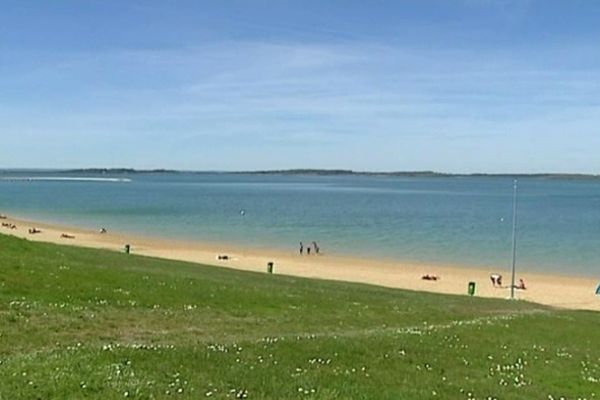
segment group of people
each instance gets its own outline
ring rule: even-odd
[[[12,229],[17,229],[17,227],[14,223],[8,222],[2,222],[1,226],[5,228]],[[33,235],[34,234],[38,234],[42,232],[41,230],[35,227],[33,227],[28,229],[28,233]],[[68,239],[74,239],[75,237],[76,236],[69,234],[65,233],[61,233],[61,238]],[[108,232],[106,228],[102,227],[99,231],[100,234],[105,234]],[[0,220],[5,220],[9,218],[5,215],[0,213],[0,215]]]
[[[2,222],[1,226],[5,228],[12,229],[17,229],[17,227],[14,223],[6,222]],[[42,233],[42,231],[35,227],[33,227],[28,229],[28,233],[34,235],[32,234],[37,234]],[[70,239],[74,239],[75,237],[76,236],[70,234],[62,233],[60,238]],[[101,228],[99,232],[101,233],[99,234],[104,234],[108,233],[106,228]],[[7,219],[7,215],[0,214],[0,219]]]
[[[494,273],[490,275],[490,279],[494,287],[501,288],[503,287],[502,282],[502,275]],[[526,286],[524,281],[523,279],[519,279],[519,283],[513,287],[517,288],[515,289],[526,290]]]
[[[17,226],[14,224],[6,222],[3,222],[1,226],[9,229],[17,229]],[[0,214],[0,219],[4,220],[8,218],[6,215],[2,214]]]
[[[30,234],[37,234],[42,233],[42,230],[39,229],[35,227],[33,227],[28,230],[29,235]],[[64,233],[62,233],[60,237],[64,239],[75,239],[75,236],[70,234]]]
[[[17,229],[17,226],[15,224],[9,223],[4,223],[3,221],[2,226],[3,227],[10,229]]]
[[[317,243],[318,242],[312,241],[311,245],[306,246],[306,248],[302,241],[301,243],[300,241],[299,248],[299,255],[303,255],[306,249],[306,254],[309,255],[311,254],[311,249],[314,250],[314,254],[318,255],[320,252],[320,248]]]

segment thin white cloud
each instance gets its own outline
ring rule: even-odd
[[[0,77],[0,87],[20,94],[13,97],[10,106],[0,108],[4,136],[14,145],[25,137],[45,134],[66,141],[89,140],[100,148],[109,148],[114,141],[137,138],[150,143],[139,148],[154,154],[167,146],[172,154],[180,151],[184,157],[195,148],[213,162],[202,147],[207,140],[214,147],[231,149],[249,145],[270,149],[288,146],[314,146],[314,159],[326,159],[325,149],[346,148],[350,155],[369,144],[382,158],[376,165],[393,165],[392,149],[410,161],[406,167],[418,168],[418,159],[412,159],[408,145],[424,151],[429,143],[444,143],[443,148],[464,151],[465,143],[480,144],[488,158],[510,138],[558,137],[566,132],[583,141],[594,133],[599,123],[600,70],[592,57],[577,48],[554,48],[507,52],[502,50],[474,51],[463,49],[423,49],[368,43],[284,43],[227,41],[208,45],[174,49],[132,50],[66,54],[45,60],[46,64],[24,72],[20,78]],[[580,55],[586,68],[573,70],[566,54]],[[289,160],[303,158],[289,149]],[[248,157],[239,161],[238,169],[251,162]],[[341,165],[353,156],[339,156]],[[23,106],[19,106],[19,96],[26,96]],[[27,97],[29,89],[39,98]]]

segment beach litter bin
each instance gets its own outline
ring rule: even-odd
[[[124,249],[125,253],[128,254],[130,253],[130,246],[129,244],[125,244]]]
[[[475,292],[476,285],[475,282],[469,282],[468,287],[468,293],[470,296],[474,296]]]
[[[268,262],[267,265],[267,272],[270,274],[274,273],[273,272],[274,263],[272,262]]]

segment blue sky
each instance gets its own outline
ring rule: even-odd
[[[262,1],[133,1],[37,1],[3,0],[0,7],[0,168],[29,167],[117,167],[234,170],[292,168],[348,168],[358,170],[431,170],[455,172],[571,172],[600,173],[600,1],[463,0],[449,1]]]

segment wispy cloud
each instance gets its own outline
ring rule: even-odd
[[[123,49],[95,52],[67,52],[44,56],[40,65],[0,77],[0,88],[13,93],[11,108],[0,108],[6,134],[15,138],[30,132],[43,132],[75,140],[86,135],[105,148],[112,141],[126,137],[137,137],[154,142],[153,153],[164,147],[186,153],[207,143],[216,148],[234,148],[238,144],[278,148],[282,146],[315,146],[314,159],[324,161],[327,156],[322,150],[343,146],[348,149],[348,161],[364,146],[374,146],[384,159],[379,165],[392,165],[395,159],[388,148],[395,148],[409,160],[411,168],[418,168],[418,161],[405,146],[423,149],[435,140],[450,149],[476,143],[493,150],[511,137],[536,137],[541,131],[551,138],[565,131],[573,135],[588,135],[600,121],[600,70],[593,57],[577,48],[559,48],[474,51],[466,48],[434,49],[365,42],[350,43],[261,41],[218,41],[207,45],[160,49]],[[574,58],[579,61],[580,68],[573,68]]]

